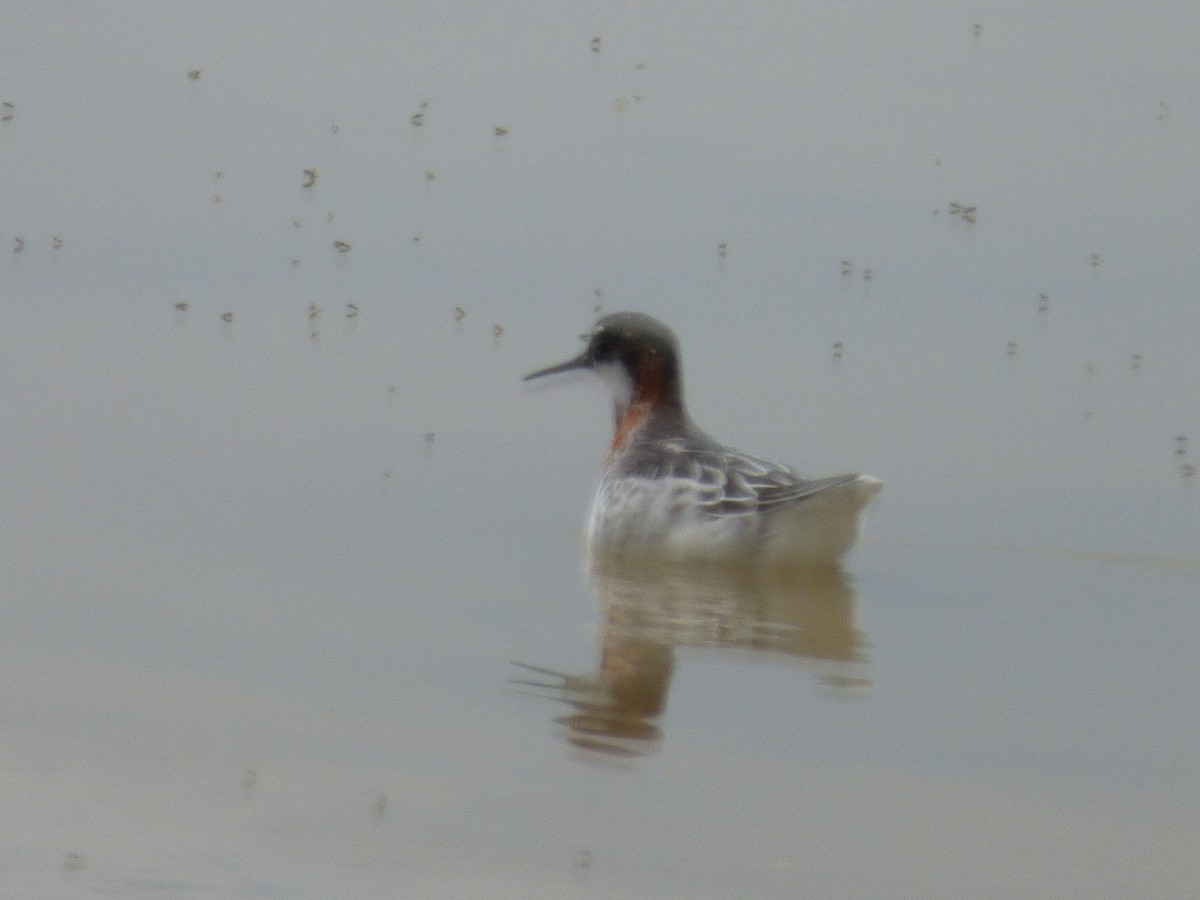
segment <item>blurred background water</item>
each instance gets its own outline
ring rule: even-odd
[[[1193,60],[1200,22],[1185,4],[945,5],[671,6],[652,1],[602,5],[56,3],[9,4],[0,43],[0,774],[5,798],[0,893],[6,896],[1183,896],[1196,885],[1200,800],[1196,654],[1200,557],[1196,175],[1200,106]],[[887,483],[842,578],[813,585],[584,571],[580,531],[611,423],[603,388],[584,379],[532,389],[520,375],[572,353],[598,310],[643,309],[678,330],[693,415],[720,439],[816,475],[864,470]]]

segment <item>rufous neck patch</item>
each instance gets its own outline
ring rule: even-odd
[[[651,404],[644,402],[634,402],[627,407],[624,413],[617,421],[609,451],[610,458],[622,449],[629,438],[647,418],[651,409]]]

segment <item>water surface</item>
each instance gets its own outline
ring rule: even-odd
[[[1200,766],[1194,636],[1200,628],[1197,364],[1194,17],[1168,4],[1069,11],[928,5],[881,11],[821,5],[786,15],[709,3],[681,12],[651,1],[593,11],[536,3],[519,15],[423,4],[353,11],[331,4],[28,4],[0,36],[0,192],[0,599],[0,774],[6,794],[0,892],[10,896],[951,897],[1186,895],[1199,880]],[[602,389],[585,378],[529,387],[520,375],[570,354],[598,308],[646,310],[678,329],[693,415],[718,438],[818,475],[863,470],[887,483],[844,573],[826,578],[585,569],[579,531],[611,423]]]

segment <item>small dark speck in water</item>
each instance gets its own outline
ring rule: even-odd
[[[973,205],[967,205],[952,201],[949,205],[949,212],[951,216],[958,216],[964,221],[970,223],[976,223],[977,206]]]
[[[593,856],[590,850],[585,848],[580,850],[576,853],[574,863],[577,870],[581,873],[585,873],[591,869],[593,861]]]
[[[243,769],[241,777],[241,785],[244,796],[248,798],[252,795],[258,780],[258,774],[256,770],[253,766],[248,766]]]
[[[62,866],[64,874],[69,877],[77,874],[83,869],[86,860],[82,854],[76,851],[67,851],[64,856]]]

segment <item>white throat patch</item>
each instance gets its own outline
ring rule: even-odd
[[[632,401],[634,387],[633,380],[623,365],[616,363],[603,363],[595,366],[595,370],[607,385],[619,414],[623,414],[629,407]]]

